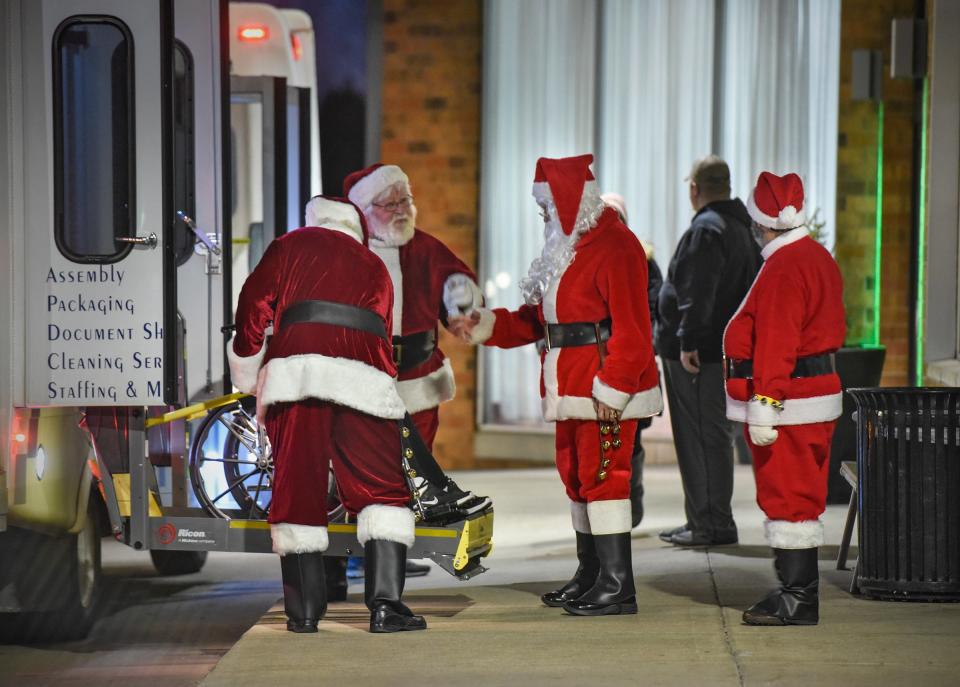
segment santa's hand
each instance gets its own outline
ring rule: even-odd
[[[445,281],[443,295],[443,302],[449,317],[456,317],[465,314],[469,314],[482,305],[482,295],[477,285],[465,274],[453,274]]]
[[[778,436],[778,431],[776,428],[769,426],[748,425],[748,430],[751,442],[757,446],[769,446],[777,440]]]
[[[604,422],[615,422],[619,419],[620,411],[611,407],[595,398],[593,398],[593,404],[599,421]]]
[[[452,334],[465,343],[472,343],[472,334],[474,329],[480,321],[481,315],[479,311],[473,311],[470,315],[453,317],[448,318],[447,328]]]

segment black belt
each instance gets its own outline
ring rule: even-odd
[[[394,336],[392,340],[393,346],[393,357],[399,372],[403,372],[423,364],[432,356],[436,348],[436,330],[428,330],[407,336]]]
[[[834,354],[829,353],[798,358],[794,369],[790,378],[812,377],[828,374],[835,372]],[[753,360],[743,360],[725,359],[724,364],[725,378],[730,379],[740,378],[747,379],[753,379]]]
[[[379,315],[367,309],[331,301],[317,300],[306,300],[293,303],[284,310],[280,323],[280,329],[284,329],[292,324],[303,323],[322,323],[354,329],[367,332],[388,340],[384,321]]]
[[[607,341],[611,335],[612,319],[608,318],[600,322],[585,322],[554,324],[545,324],[545,342],[547,351],[553,348],[590,345],[595,345]]]

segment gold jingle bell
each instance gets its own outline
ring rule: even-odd
[[[604,450],[608,450],[610,449],[612,444],[609,440],[605,440],[601,442],[601,448]]]
[[[409,469],[407,472],[408,476],[412,479],[416,478],[417,474],[415,469]]]
[[[615,448],[619,448],[622,444],[621,440],[618,438],[613,440],[612,445]]]
[[[410,430],[407,426],[403,426],[401,430],[401,433],[404,438],[408,438],[410,435]]]
[[[601,463],[601,467],[604,468],[608,467],[610,462],[610,459],[604,459]]]
[[[409,459],[413,458],[414,454],[414,452],[412,448],[406,448],[404,451],[404,456],[408,459]]]
[[[598,479],[601,481],[605,480],[607,474],[605,470],[601,470],[598,475]]]
[[[600,426],[600,430],[601,434],[606,435],[610,433],[611,429],[610,425],[606,424],[601,424]]]
[[[615,423],[612,430],[614,435],[615,434],[619,434],[620,432],[620,427],[619,423]]]

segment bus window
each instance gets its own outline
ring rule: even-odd
[[[114,262],[128,253],[131,247],[118,242],[115,238],[135,235],[135,170],[133,110],[133,42],[128,28],[117,19],[108,17],[83,17],[64,21],[54,34],[54,130],[55,240],[60,251],[67,259],[77,262]]]
[[[173,92],[174,118],[174,208],[192,218],[196,217],[195,141],[194,136],[195,119],[194,94],[194,65],[192,55],[184,43],[176,40],[174,47]],[[174,234],[176,262],[178,266],[184,264],[193,253],[193,247],[196,242],[194,235],[185,222],[178,220]]]

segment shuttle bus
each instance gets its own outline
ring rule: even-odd
[[[301,225],[303,205],[320,190],[314,35],[309,15],[264,4],[203,0],[0,0],[0,274],[7,297],[1,300],[0,371],[0,637],[65,640],[86,635],[95,617],[100,587],[100,545],[103,535],[150,554],[161,575],[199,571],[209,551],[271,551],[267,514],[272,488],[272,462],[266,436],[253,417],[252,399],[233,393],[225,363],[225,345],[240,287],[271,239]],[[491,513],[446,527],[420,528],[413,556],[430,557],[463,580],[483,570],[478,560],[490,551]],[[360,553],[354,526],[345,521],[332,487],[330,554]]]

